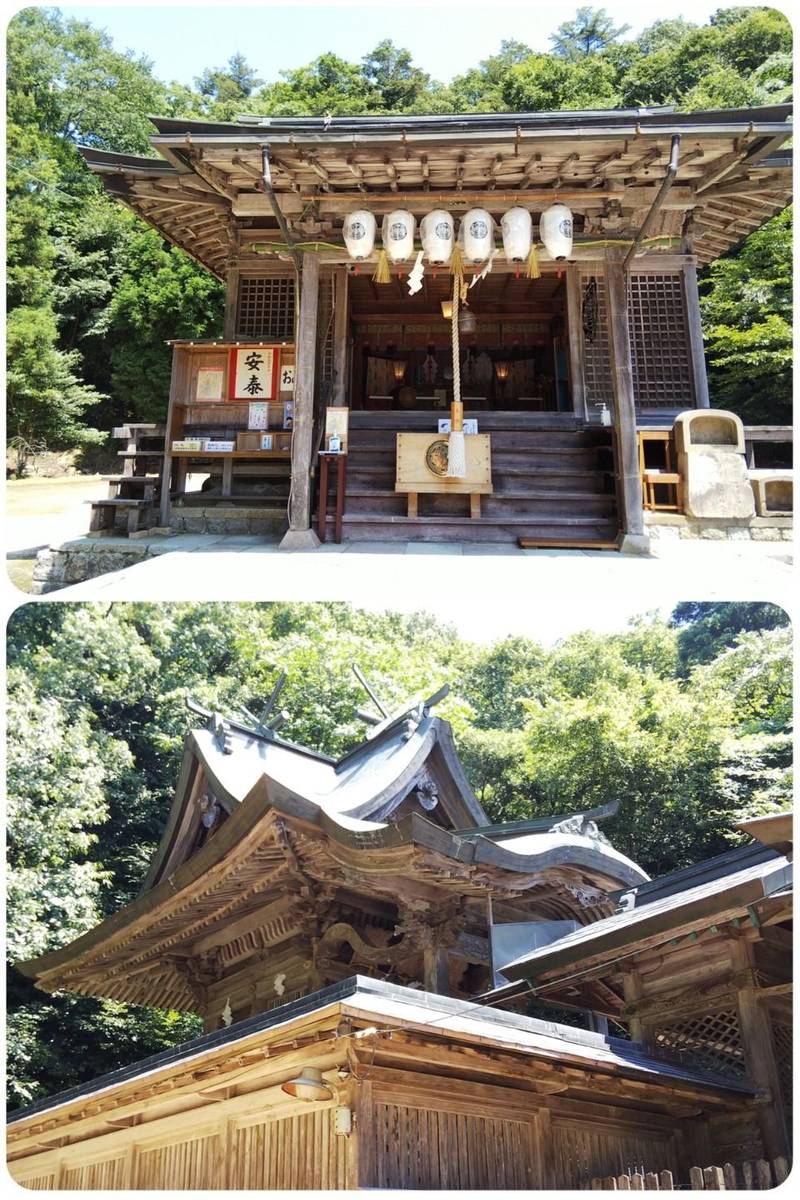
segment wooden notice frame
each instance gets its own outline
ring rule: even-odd
[[[202,366],[197,369],[196,378],[195,401],[205,402],[224,401],[225,372],[223,367],[211,366]]]
[[[253,346],[238,346],[230,349],[229,387],[229,400],[238,401],[272,400],[277,397],[280,360],[280,349],[275,347]]]
[[[345,406],[331,406],[326,408],[325,432],[323,449],[327,451],[332,435],[338,435],[341,443],[341,453],[347,453],[348,447],[349,419],[349,408]]]

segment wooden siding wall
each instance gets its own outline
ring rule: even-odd
[[[81,1190],[102,1191],[125,1190],[340,1190],[348,1187],[348,1171],[354,1136],[337,1135],[334,1130],[335,1110],[333,1105],[303,1107],[303,1111],[264,1121],[253,1117],[218,1121],[216,1128],[206,1128],[190,1138],[162,1134],[156,1141],[143,1130],[141,1143],[129,1143],[114,1155],[90,1160],[91,1144],[63,1155],[59,1164],[46,1172],[24,1161],[10,1165],[12,1176],[24,1187],[36,1190]]]
[[[678,1167],[674,1136],[656,1131],[641,1132],[619,1129],[605,1129],[587,1124],[554,1119],[552,1128],[551,1173],[559,1188],[582,1188],[595,1176],[616,1173],[660,1171],[666,1169],[676,1172]]]
[[[378,1102],[374,1107],[373,1122],[369,1133],[373,1140],[374,1171],[366,1186],[381,1188],[414,1189],[528,1189],[535,1187],[534,1134],[531,1122],[485,1118],[473,1114],[411,1107]]]

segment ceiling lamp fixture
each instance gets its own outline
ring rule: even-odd
[[[406,364],[405,360],[393,360],[392,366],[393,374],[395,381],[400,382],[404,379],[406,371]]]
[[[452,320],[453,310],[453,304],[451,299],[441,301],[441,309],[442,315],[445,320]]]
[[[282,1084],[280,1089],[289,1095],[306,1102],[320,1102],[329,1100],[333,1098],[333,1090],[323,1081],[321,1069],[313,1067],[303,1067],[300,1075]]]
[[[465,262],[474,264],[484,262],[488,260],[493,249],[493,242],[494,222],[492,216],[485,210],[477,208],[468,211],[464,216],[461,223],[459,233],[462,243]]]
[[[504,382],[509,378],[510,368],[510,363],[506,360],[499,360],[494,363],[494,368],[496,377],[500,382]]]
[[[452,255],[454,240],[454,222],[452,217],[446,210],[433,210],[424,217],[420,224],[421,243],[431,265],[445,265],[449,263]]]

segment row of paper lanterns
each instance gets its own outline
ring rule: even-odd
[[[465,263],[476,264],[487,262],[495,249],[495,220],[487,210],[474,208],[464,214],[460,222],[457,240]],[[430,264],[444,266],[450,263],[456,239],[454,218],[444,209],[435,209],[422,218],[419,227],[422,248]],[[541,213],[538,236],[553,260],[564,261],[572,251],[572,213],[564,203],[556,202]],[[383,247],[389,260],[395,264],[407,262],[414,254],[416,219],[410,211],[399,209],[384,216],[381,229]],[[517,206],[503,214],[500,223],[504,254],[509,262],[522,262],[527,260],[532,248],[532,215],[527,209]],[[377,232],[376,216],[366,210],[355,210],[345,217],[343,229],[344,242],[350,257],[361,262],[373,253]]]

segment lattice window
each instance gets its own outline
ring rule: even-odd
[[[237,313],[237,337],[281,341],[294,341],[295,301],[295,279],[290,276],[278,277],[242,277],[239,282]]]
[[[791,1115],[793,1095],[792,1087],[793,1077],[793,1033],[792,1026],[772,1020],[772,1030],[777,1070],[781,1092],[787,1112]]]
[[[610,361],[609,329],[605,279],[601,272],[585,270],[581,274],[581,320],[583,328],[584,381],[587,407],[592,414],[592,406],[604,403],[613,411],[613,392]]]
[[[658,1045],[673,1053],[678,1053],[684,1064],[735,1078],[742,1078],[747,1073],[737,1013],[733,1010],[723,1010],[717,1012],[699,1015],[657,1030],[654,1037]]]
[[[682,274],[675,273],[660,273],[632,274],[629,279],[628,308],[634,390],[637,408],[680,408],[694,405],[690,348],[683,297]]]

